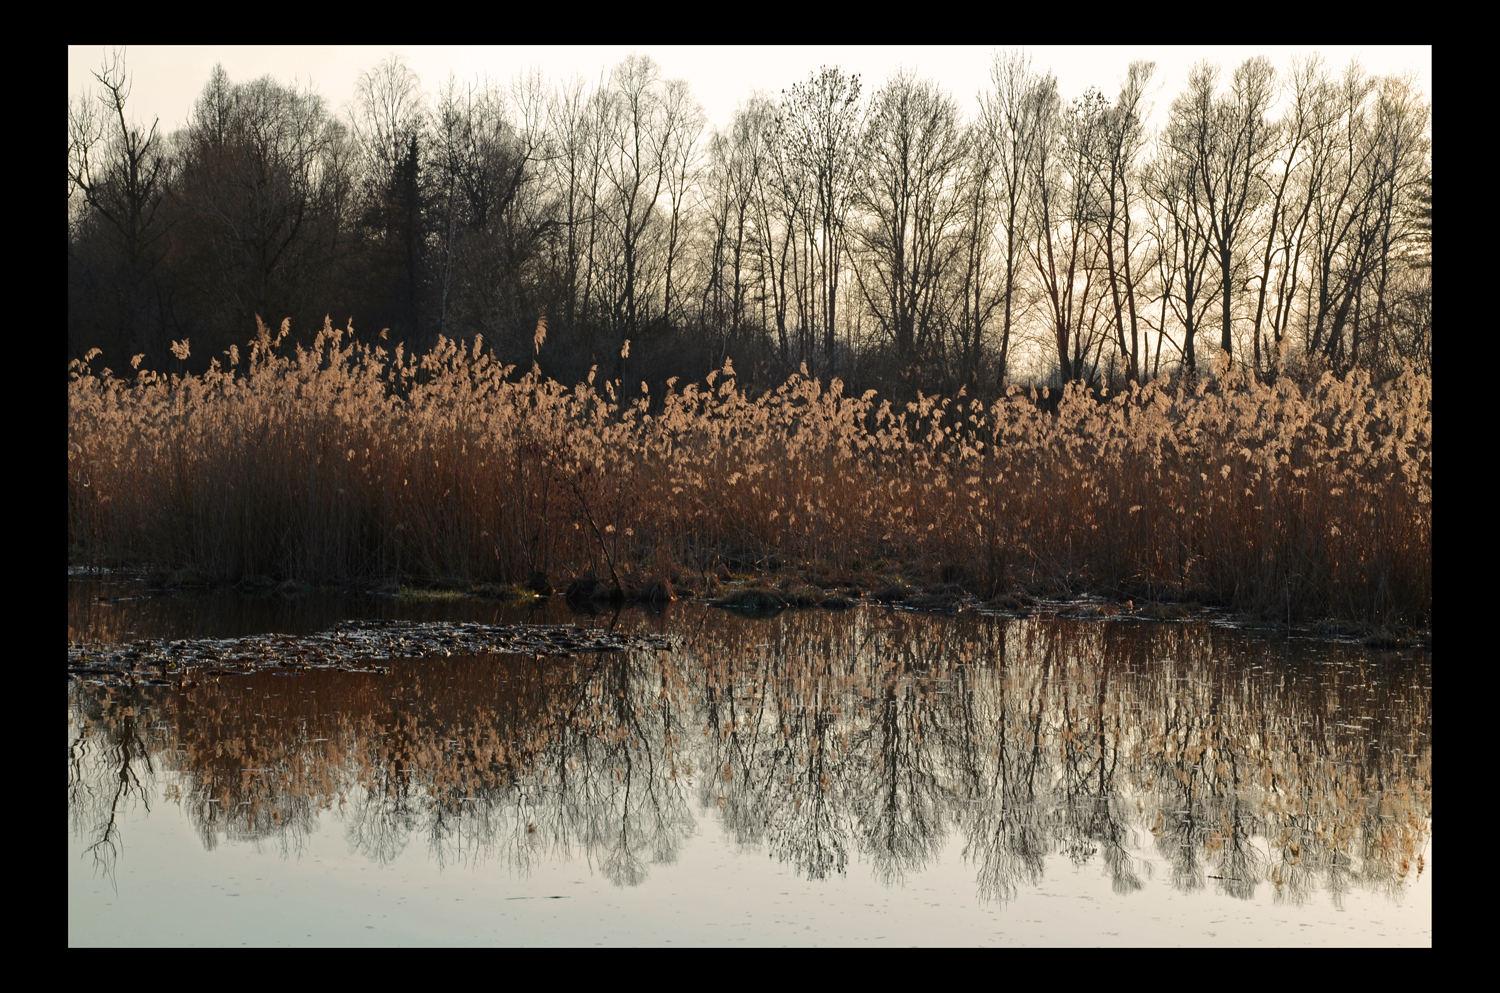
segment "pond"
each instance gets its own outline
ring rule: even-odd
[[[536,651],[395,658],[365,672],[281,665],[240,674],[176,666],[129,679],[69,678],[69,945],[1432,945],[1431,662],[1427,651],[1375,652],[1354,644],[1256,634],[1206,622],[1077,621],[1045,616],[927,615],[870,605],[839,613],[810,609],[749,618],[695,603],[577,615],[558,597],[528,605],[323,595],[249,597],[229,590],[150,597],[138,584],[69,579],[69,643],[315,635],[352,619],[574,626],[647,648],[566,653]]]

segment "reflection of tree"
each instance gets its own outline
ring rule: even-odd
[[[413,831],[420,829],[420,817],[413,808],[405,787],[382,776],[383,782],[368,783],[362,795],[349,807],[346,816],[346,836],[350,847],[378,864],[390,863],[402,853]],[[434,827],[441,818],[441,806],[434,808]],[[440,854],[441,846],[434,846]]]
[[[705,754],[699,765],[705,774],[699,785],[699,803],[707,809],[717,808],[732,837],[741,845],[765,844],[774,857],[791,863],[810,880],[846,869],[849,845],[839,773],[847,745],[840,731],[840,709],[848,688],[839,681],[839,669],[849,646],[821,638],[803,644],[779,631],[769,643],[738,645],[740,651],[716,655],[728,664],[710,665],[702,699]]]
[[[1042,655],[1038,664],[1019,671],[1008,668],[1003,651],[995,660],[1003,674],[998,686],[991,680],[974,688],[976,718],[970,722],[977,741],[994,743],[989,757],[979,752],[980,759],[992,767],[985,786],[976,792],[977,809],[967,820],[965,858],[978,864],[978,881],[981,899],[1006,901],[1014,896],[1018,885],[1036,885],[1042,879],[1045,855],[1051,850],[1045,802],[1039,797],[1038,776],[1043,764],[1043,723],[1047,684],[1052,668],[1052,656]]]
[[[1064,682],[1061,710],[1062,784],[1069,801],[1063,822],[1069,826],[1072,850],[1087,853],[1080,861],[1099,853],[1109,872],[1113,890],[1122,896],[1143,887],[1137,865],[1127,849],[1133,844],[1129,803],[1121,796],[1116,779],[1124,736],[1122,700],[1112,691],[1115,667],[1107,663],[1091,667]],[[1069,646],[1059,646],[1059,654],[1069,655],[1075,660],[1089,660],[1087,651],[1068,651]],[[1101,661],[1113,661],[1108,645],[1098,645]],[[1112,635],[1114,631],[1098,627],[1100,635]]]
[[[888,883],[900,881],[907,872],[920,871],[934,857],[944,837],[941,787],[931,751],[924,746],[924,725],[934,731],[940,727],[939,716],[932,707],[933,695],[920,685],[902,678],[906,666],[899,666],[895,679],[888,680],[867,726],[853,736],[851,750],[860,756],[855,767],[855,812],[858,834],[872,859],[877,877]]]
[[[840,670],[848,664],[849,646],[820,639],[811,646],[797,644],[796,637],[780,634],[766,663],[774,713],[771,737],[758,754],[760,761],[746,770],[746,783],[754,782],[753,800],[772,852],[785,861],[790,861],[810,880],[845,871],[850,846],[847,811],[849,790],[840,774],[850,746],[841,726],[841,704],[846,703]]]
[[[436,861],[498,858],[524,872],[544,855],[589,858],[617,886],[641,883],[652,865],[672,862],[695,827],[688,794],[742,846],[759,846],[813,880],[846,871],[851,855],[868,859],[877,877],[893,882],[932,863],[951,829],[960,832],[983,899],[1005,900],[1040,880],[1050,856],[1101,866],[1118,894],[1141,890],[1159,858],[1171,885],[1187,893],[1211,887],[1246,900],[1268,880],[1278,901],[1359,887],[1395,894],[1421,871],[1431,812],[1430,665],[1367,665],[1360,650],[1334,645],[1286,659],[1215,628],[922,617],[882,611],[788,613],[760,622],[689,608],[676,611],[677,652],[550,659],[515,656],[397,662],[388,677],[314,672],[288,679],[265,673],[187,688],[108,689],[71,684],[70,821],[108,872],[119,843],[116,814],[130,798],[149,798],[153,773],[173,772],[172,794],[210,848],[226,837],[295,853],[324,813],[338,811],[353,849],[384,863],[422,836]],[[625,613],[620,624],[656,625],[660,620]]]
[[[566,729],[577,764],[571,775],[559,769],[558,789],[573,785],[582,801],[564,800],[573,809],[581,809],[587,827],[582,840],[590,857],[600,857],[601,872],[617,886],[635,886],[646,879],[646,863],[670,864],[696,826],[679,783],[667,774],[673,763],[671,750],[680,733],[672,713],[672,692],[665,682],[652,688],[649,673],[638,670],[627,656],[616,656],[599,662],[579,699],[582,705]]]
[[[124,807],[134,799],[150,810],[150,790],[139,776],[143,769],[149,782],[155,774],[140,712],[148,709],[144,693],[130,692],[124,701],[116,698],[114,690],[105,690],[100,698],[78,693],[76,685],[70,688],[70,701],[79,715],[78,730],[69,745],[69,801],[70,823],[74,834],[93,838],[86,851],[93,858],[96,869],[112,881],[121,846],[118,821]],[[102,714],[116,712],[119,719],[100,722]]]

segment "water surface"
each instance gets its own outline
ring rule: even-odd
[[[242,596],[228,592],[100,603],[139,590],[70,581],[69,641],[314,632],[353,616],[579,624],[672,635],[672,650],[549,657],[504,655],[397,660],[386,674],[260,672],[185,685],[108,686],[69,682],[69,944],[1108,944],[1431,945],[1431,663],[1427,653],[1374,653],[1354,645],[1260,636],[1203,623],[1148,624],[922,615],[866,606],[840,615],[812,609],[753,620],[694,604],[577,617],[555,599],[536,609],[468,600],[440,602]]]

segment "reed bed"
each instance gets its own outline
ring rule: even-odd
[[[619,587],[782,561],[829,580],[875,567],[930,581],[957,582],[982,595],[1038,584],[1219,604],[1277,619],[1320,617],[1431,624],[1431,380],[1410,370],[1380,389],[1360,372],[1307,385],[1254,383],[1228,368],[1189,387],[1166,380],[1101,398],[1073,385],[1050,397],[1013,387],[997,399],[921,397],[901,406],[799,374],[759,398],[739,391],[730,362],[700,383],[669,382],[665,396],[594,377],[571,388],[498,362],[482,345],[445,340],[421,358],[361,342],[326,324],[311,349],[278,350],[283,338],[262,326],[243,360],[234,349],[202,376],[136,370],[129,380],[81,361],[70,364],[68,523],[71,562],[188,567],[225,582],[251,574],[340,583],[414,579],[512,583],[595,575]]]

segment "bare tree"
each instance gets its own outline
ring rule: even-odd
[[[321,97],[282,86],[269,77],[233,85],[221,66],[215,68],[183,136],[184,158],[179,200],[187,212],[184,252],[192,261],[193,281],[203,295],[204,306],[213,321],[227,321],[222,332],[236,340],[257,314],[290,313],[317,304],[321,276],[332,265],[341,221],[336,212],[347,196],[349,158],[345,128],[328,115]]]
[[[894,348],[897,361],[904,372],[912,374],[933,342],[943,272],[956,246],[949,233],[962,216],[959,173],[966,147],[958,123],[957,104],[932,83],[899,72],[874,96],[863,143],[866,158],[858,200],[863,216],[858,242],[862,264],[858,269],[863,296]]]
[[[778,135],[782,151],[809,181],[812,195],[811,210],[803,216],[804,249],[811,279],[810,323],[822,334],[822,363],[831,366],[836,352],[837,300],[846,242],[845,224],[856,193],[856,146],[860,128],[859,76],[846,76],[838,67],[824,67],[805,83],[795,84],[784,95]]]
[[[762,191],[766,172],[771,168],[768,132],[775,118],[775,105],[763,97],[755,97],[737,111],[729,128],[715,134],[710,142],[707,201],[711,228],[710,263],[703,290],[705,319],[719,339],[715,362],[720,365],[728,355],[729,342],[741,342],[749,300],[751,261],[764,233],[757,228],[757,197]]]
[[[605,136],[603,166],[609,209],[601,215],[610,228],[619,256],[610,269],[612,297],[610,315],[619,352],[615,371],[618,376],[623,370],[626,341],[639,337],[638,324],[648,299],[643,290],[646,279],[644,254],[647,230],[655,217],[655,209],[667,179],[667,157],[674,130],[673,109],[665,99],[659,66],[647,56],[631,56],[612,70],[608,101],[609,116]]]
[[[1406,243],[1419,236],[1418,199],[1427,176],[1430,145],[1426,133],[1431,111],[1410,77],[1388,76],[1380,84],[1376,106],[1376,153],[1374,161],[1376,180],[1375,249],[1379,257],[1375,260],[1374,319],[1369,335],[1373,360],[1377,365],[1389,362],[1389,294],[1394,272],[1402,266],[1401,252]]]
[[[1338,145],[1326,188],[1316,200],[1311,223],[1315,250],[1316,281],[1308,290],[1317,297],[1307,307],[1307,351],[1311,357],[1339,368],[1352,366],[1358,357],[1358,339],[1351,341],[1344,333],[1352,317],[1358,326],[1357,302],[1370,269],[1374,240],[1373,207],[1381,176],[1375,162],[1377,143],[1367,103],[1379,81],[1368,76],[1357,61],[1351,61],[1344,71],[1339,90],[1340,120],[1334,137]]]
[[[351,119],[354,135],[368,156],[368,168],[373,186],[391,187],[406,157],[411,137],[422,131],[427,115],[419,78],[409,66],[403,56],[393,54],[384,61],[360,75],[356,85],[355,101]]]
[[[604,121],[607,106],[603,82],[590,93],[582,79],[574,79],[555,94],[548,107],[549,132],[554,149],[548,172],[550,189],[558,204],[558,223],[561,229],[560,256],[563,325],[575,335],[592,314],[597,211],[602,178]]]
[[[546,231],[554,222],[551,205],[544,197],[528,195],[528,188],[537,185],[546,143],[545,94],[538,77],[519,78],[508,90],[491,84],[460,86],[451,78],[440,93],[429,143],[429,167],[436,196],[432,197],[432,229],[436,236],[439,331],[452,334],[448,324],[457,318],[459,333],[481,333],[514,346],[519,332],[529,337],[538,315],[531,289],[538,281],[533,270],[540,260]]]
[[[988,343],[986,329],[996,310],[1009,303],[1007,291],[1014,283],[1004,278],[998,281],[994,278],[995,233],[1005,209],[1003,190],[997,189],[998,149],[982,125],[965,129],[963,137],[966,147],[959,183],[962,213],[957,264],[944,292],[958,299],[951,317],[944,318],[953,339],[954,362],[950,362],[947,389],[950,393],[962,383],[978,385]],[[1002,331],[998,362],[1003,370],[1009,342],[1008,325]],[[1004,372],[997,374],[997,382],[1004,383]]]
[[[1302,261],[1308,241],[1307,232],[1314,204],[1322,193],[1334,144],[1332,138],[1338,117],[1338,97],[1319,56],[1294,62],[1289,83],[1292,101],[1284,116],[1279,133],[1280,140],[1274,162],[1265,179],[1267,205],[1262,256],[1257,289],[1254,328],[1254,366],[1258,373],[1262,367],[1263,323],[1269,323],[1272,337],[1265,366],[1274,374],[1280,373],[1286,348],[1286,336],[1303,268]]]
[[[783,368],[793,368],[791,315],[792,297],[802,298],[806,265],[799,265],[798,230],[812,214],[813,180],[788,147],[782,110],[779,106],[767,136],[769,148],[768,169],[756,184],[756,255],[763,285],[762,297],[763,311],[768,300],[771,312],[763,317],[763,323],[774,323],[777,353]],[[798,357],[804,360],[808,351],[799,336]],[[808,324],[805,319],[798,330],[805,332]]]
[[[1097,222],[1100,197],[1089,162],[1094,144],[1099,140],[1097,115],[1091,112],[1085,101],[1078,101],[1065,113],[1053,78],[1050,74],[1035,94],[1038,101],[1038,141],[1031,162],[1029,207],[1035,225],[1029,249],[1050,309],[1051,328],[1062,382],[1085,379],[1085,365],[1097,368],[1100,342],[1095,334],[1099,289],[1095,281],[1101,247]]]
[[[1004,315],[998,361],[997,387],[1004,388],[1007,375],[1015,308],[1019,263],[1023,255],[1027,228],[1027,188],[1041,133],[1045,80],[1033,69],[1030,57],[1018,51],[997,55],[991,68],[992,90],[981,96],[980,122],[993,163],[990,173],[997,185],[1000,204],[999,229],[1004,239]]]
[[[130,350],[145,350],[144,329],[136,325],[146,308],[146,285],[163,255],[163,239],[168,227],[162,208],[172,174],[171,159],[153,121],[149,129],[127,120],[126,109],[131,87],[122,54],[118,52],[93,75],[100,87],[94,100],[84,96],[69,103],[69,200],[72,205],[76,193],[81,201],[81,211],[70,210],[70,218],[90,214],[102,220],[113,233],[122,265],[123,293],[118,317],[123,346]]]
[[[1115,326],[1117,348],[1125,363],[1126,379],[1144,383],[1140,360],[1140,332],[1132,264],[1132,207],[1140,195],[1136,159],[1144,141],[1143,117],[1145,92],[1155,68],[1154,62],[1132,61],[1116,104],[1108,107],[1100,94],[1085,102],[1081,112],[1093,118],[1075,132],[1088,138],[1078,151],[1082,165],[1093,173],[1088,187],[1100,197],[1094,212],[1103,229],[1103,246]],[[1125,333],[1128,316],[1129,336]]]
[[[409,328],[415,332],[420,321],[421,287],[425,270],[425,198],[423,169],[428,115],[419,79],[402,57],[394,54],[359,77],[351,117],[352,132],[365,154],[365,225],[385,262],[385,278],[398,274],[400,306]]]
[[[1220,275],[1221,311],[1221,350],[1232,357],[1232,293],[1235,283],[1236,250],[1243,251],[1246,233],[1243,229],[1265,186],[1262,175],[1274,146],[1275,126],[1265,119],[1272,97],[1275,72],[1268,59],[1262,56],[1247,60],[1236,69],[1229,94],[1216,95],[1219,67],[1206,61],[1195,64],[1189,75],[1188,90],[1172,104],[1174,134],[1197,160],[1196,179],[1203,199],[1200,218],[1211,240]]]
[[[707,121],[702,109],[692,97],[687,83],[682,80],[671,80],[665,86],[663,125],[667,133],[663,151],[662,167],[668,203],[668,223],[662,317],[670,325],[673,320],[673,275],[686,213],[688,192],[694,186],[700,149],[698,143]]]
[[[1196,173],[1197,157],[1181,154],[1166,140],[1148,170],[1145,188],[1157,246],[1160,298],[1162,313],[1157,325],[1158,341],[1153,374],[1159,369],[1163,336],[1169,341],[1167,313],[1169,308],[1182,334],[1182,343],[1171,342],[1179,351],[1183,365],[1189,371],[1197,370],[1196,333],[1203,322],[1212,299],[1208,271],[1210,242],[1198,220],[1199,199]]]

